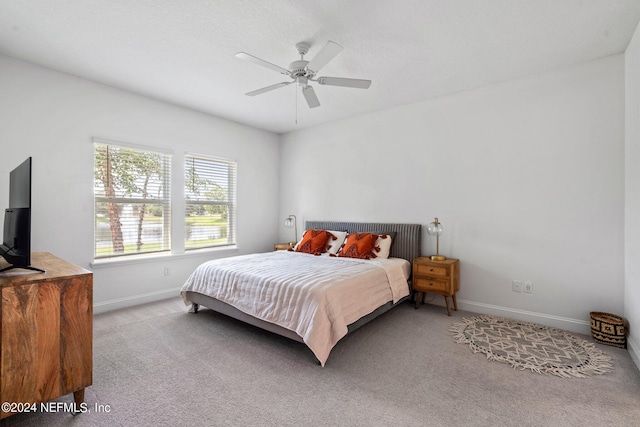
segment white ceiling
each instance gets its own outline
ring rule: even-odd
[[[640,18],[640,0],[238,0],[0,0],[0,53],[119,88],[279,133],[429,99],[625,51]],[[320,75],[372,79],[369,90],[314,85],[322,106],[310,110],[294,84],[252,98],[243,93],[289,79],[271,70],[234,57],[241,50],[283,67],[299,58],[294,45],[301,40],[310,43],[309,61],[329,39],[341,44],[345,49],[323,69]]]

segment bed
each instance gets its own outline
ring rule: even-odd
[[[202,306],[266,330],[306,344],[323,367],[336,343],[346,335],[410,298],[411,261],[420,254],[421,224],[336,222],[332,221],[306,221],[305,230],[316,229],[341,231],[349,233],[373,233],[394,235],[388,259],[380,257],[368,260],[323,255],[319,256],[289,251],[277,251],[261,254],[244,255],[205,262],[194,271],[181,289],[181,296],[194,314]]]

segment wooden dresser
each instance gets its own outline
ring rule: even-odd
[[[433,292],[444,296],[448,315],[451,315],[448,297],[452,298],[455,310],[457,311],[456,293],[460,288],[459,259],[448,259],[440,261],[432,260],[428,257],[416,257],[413,263],[413,284],[414,296],[416,303],[416,308],[418,308],[420,300],[423,299],[426,292]]]
[[[11,270],[0,274],[0,284],[2,291],[0,342],[0,402],[19,403],[42,403],[73,392],[77,409],[84,400],[84,389],[92,384],[92,329],[93,307],[93,280],[92,273],[45,252],[31,254],[32,266],[46,270],[46,273],[36,273],[25,270]],[[13,414],[1,410],[0,419]],[[0,268],[7,264],[1,259]]]

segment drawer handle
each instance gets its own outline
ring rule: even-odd
[[[434,271],[432,267],[430,270],[430,272],[433,272]]]

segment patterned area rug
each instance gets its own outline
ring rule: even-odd
[[[457,343],[467,343],[473,352],[483,352],[488,359],[510,364],[513,368],[526,369],[543,374],[551,374],[566,378],[603,374],[612,370],[611,359],[596,348],[594,344],[577,337],[565,331],[536,324],[487,315],[470,318],[465,318],[453,325],[450,329]]]

